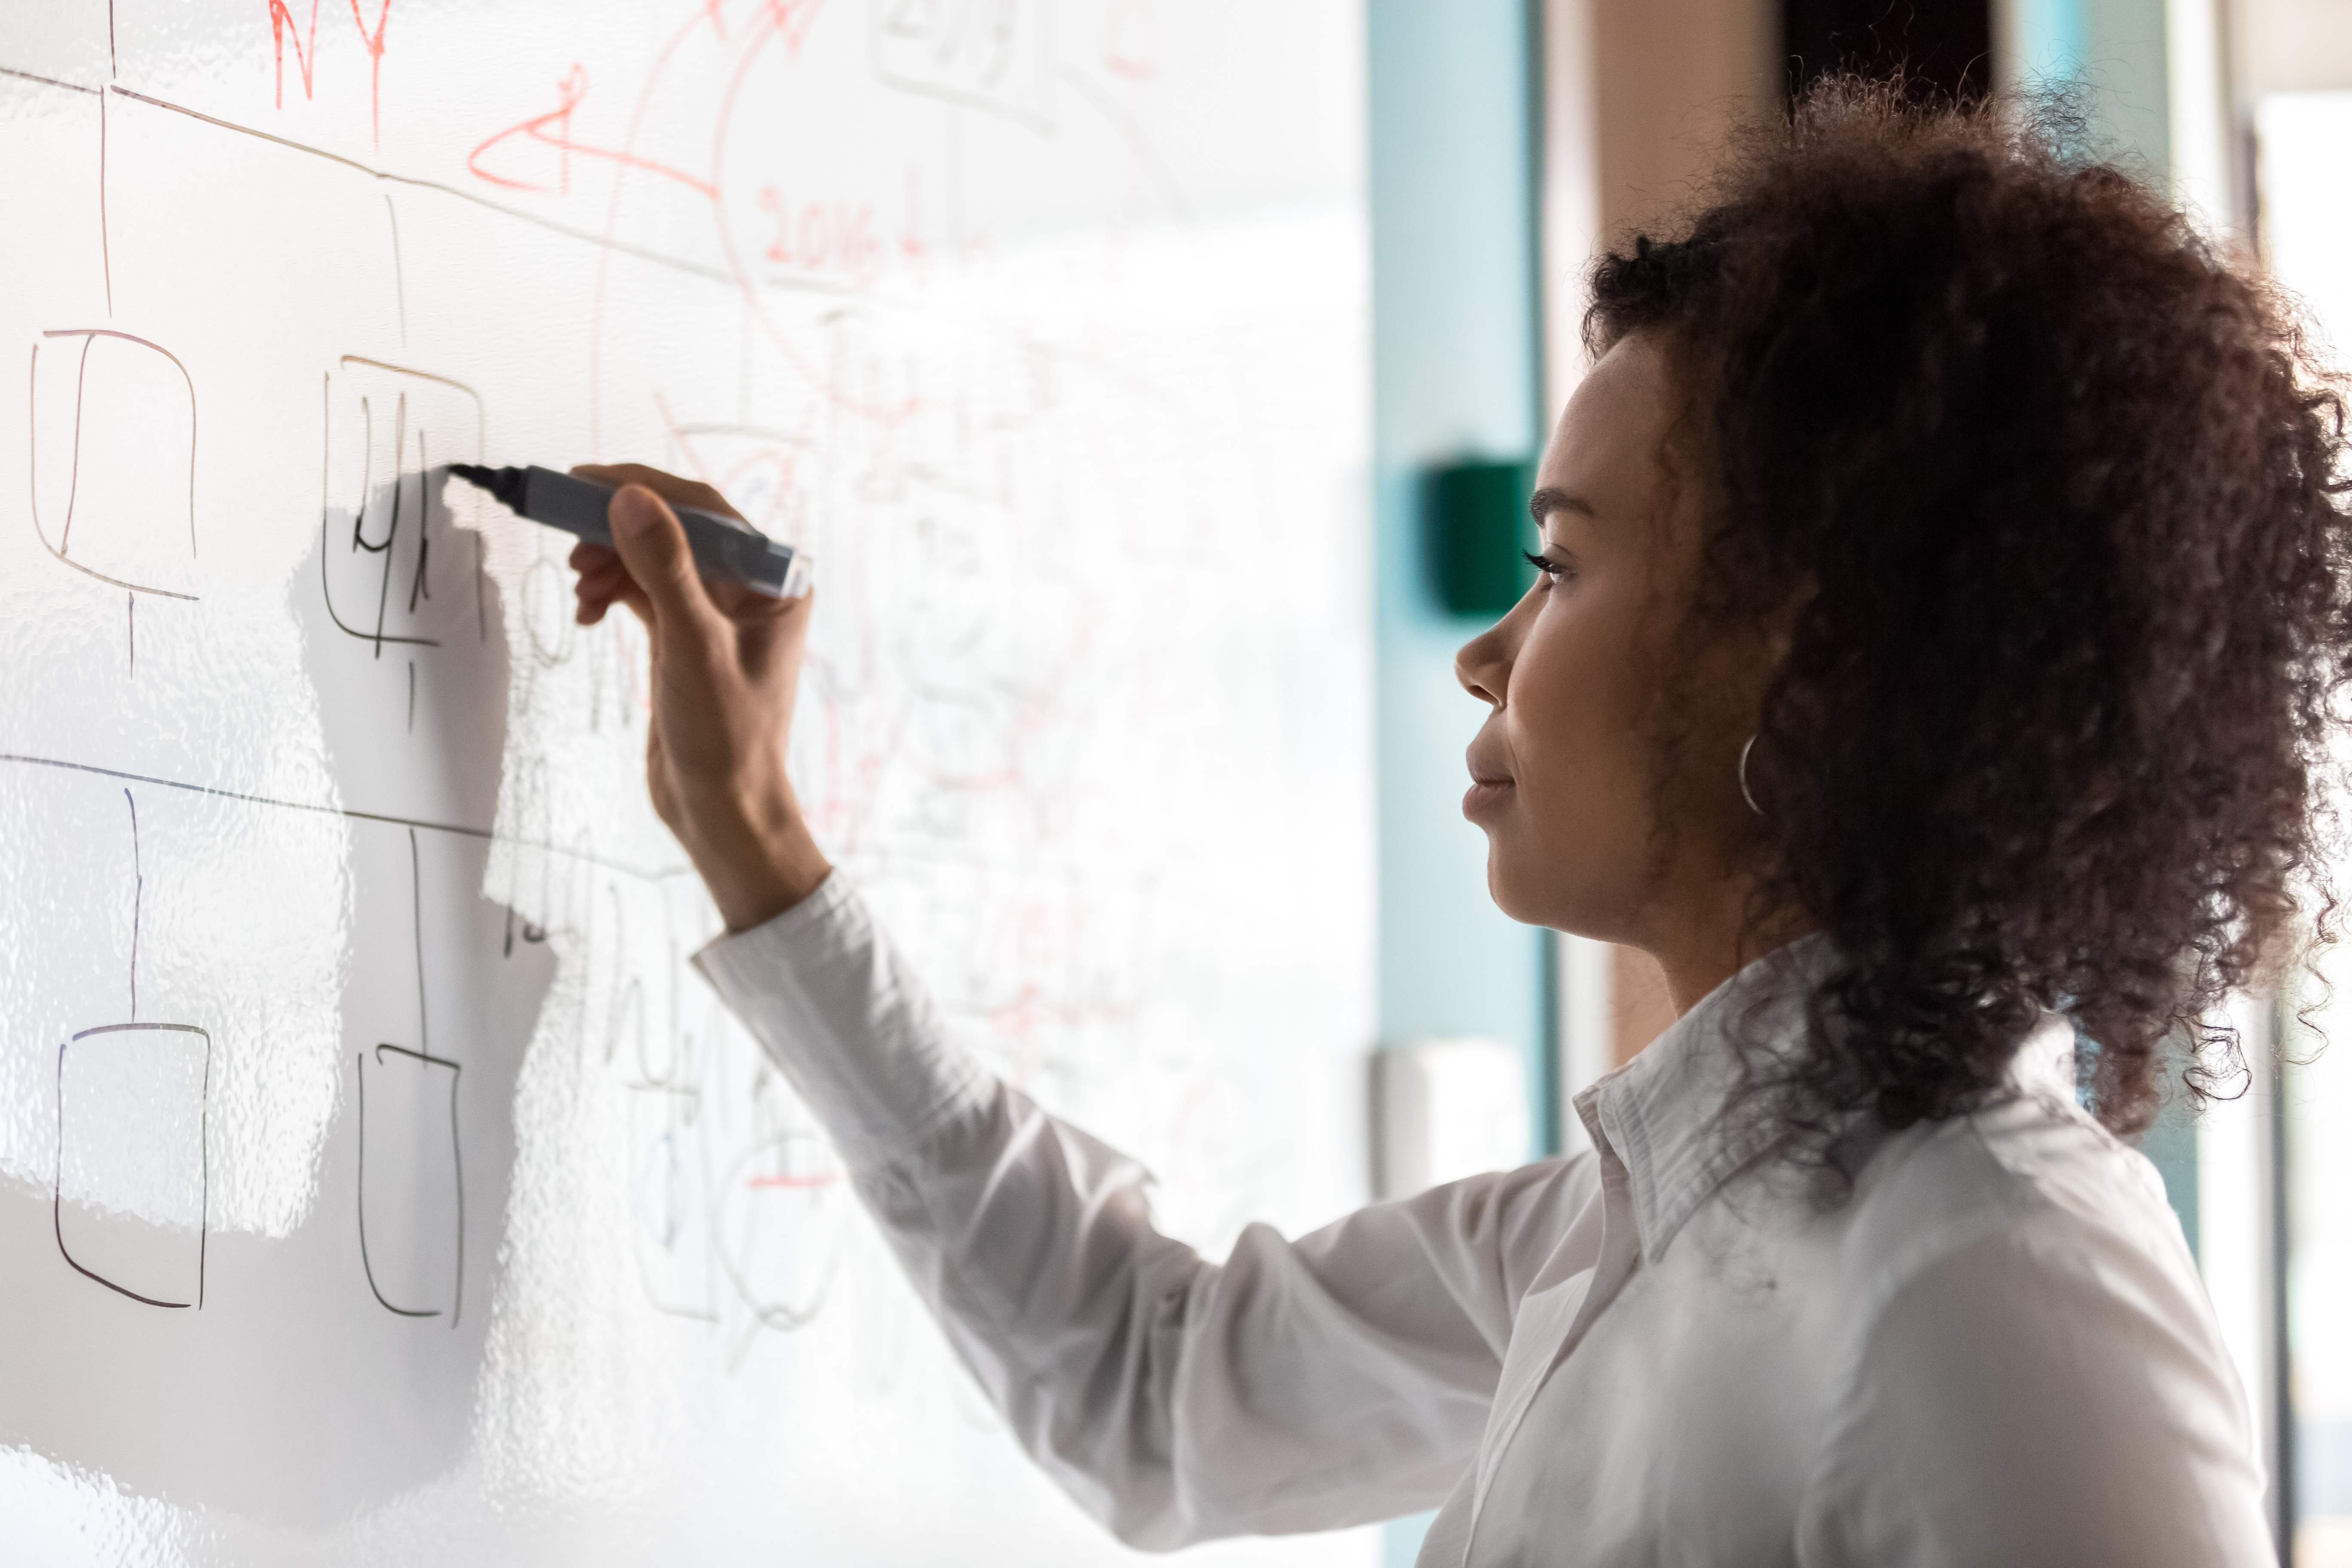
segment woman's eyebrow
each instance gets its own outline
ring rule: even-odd
[[[1598,518],[1595,510],[1585,499],[1557,488],[1547,487],[1535,491],[1528,503],[1529,513],[1539,531],[1552,512],[1563,510],[1577,513],[1588,518]]]

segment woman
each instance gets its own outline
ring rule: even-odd
[[[2168,1050],[2189,1052],[2192,1091],[2237,1064],[2198,1024],[2258,969],[2318,879],[2314,804],[2352,611],[2336,483],[2340,415],[2276,306],[2125,176],[2068,157],[2061,132],[1842,83],[1748,139],[1687,234],[1601,263],[1587,331],[1596,357],[1542,459],[1537,583],[1457,663],[1464,686],[1487,706],[1464,810],[1488,833],[1492,894],[1513,917],[1643,948],[1662,961],[1679,1022],[1576,1105],[1597,1149],[1360,1212],[1296,1243],[1253,1227],[1221,1268],[1153,1232],[1135,1168],[963,1056],[802,823],[782,761],[808,607],[706,594],[660,496],[714,507],[719,497],[646,469],[608,469],[620,553],[582,549],[581,619],[624,601],[650,624],[657,682],[651,786],[730,926],[698,962],[820,1114],[918,1287],[1031,1453],[1125,1540],[1146,1545],[1363,1522],[1444,1502],[1423,1563],[2250,1564],[2273,1562],[2244,1399],[2152,1168],[2113,1136],[2146,1124]]]

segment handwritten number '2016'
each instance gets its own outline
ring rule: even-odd
[[[882,247],[874,236],[875,211],[870,203],[853,205],[845,202],[805,204],[795,213],[779,188],[771,184],[761,189],[760,205],[774,220],[776,231],[764,255],[770,262],[817,271],[832,268],[845,272],[858,284],[869,284],[878,277],[883,264]]]

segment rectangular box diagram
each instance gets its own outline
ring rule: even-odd
[[[469,523],[481,501],[469,486],[444,497],[446,464],[482,460],[485,414],[478,395],[464,384],[427,373],[346,354],[325,380],[320,587],[333,625],[381,658],[385,652],[440,647],[459,637],[478,641],[487,637],[487,593],[479,534],[457,528],[450,504],[466,509]]]
[[[403,1317],[458,1319],[462,1292],[464,1232],[462,1172],[457,1129],[458,1063],[404,1047],[384,1045],[359,1055],[355,1067],[359,1140],[359,1237],[367,1283],[383,1307]]]
[[[206,1128],[212,1041],[205,1030],[187,1025],[124,1023],[81,1030],[60,1047],[58,1069],[58,1139],[54,1214],[57,1241],[64,1259],[80,1274],[137,1301],[163,1309],[202,1306],[208,1212]],[[83,1201],[101,1171],[117,1199],[128,1195],[136,1213]]]
[[[111,329],[80,328],[45,331],[31,346],[29,424],[32,522],[43,544],[58,560],[95,579],[136,593],[182,599],[196,598],[197,535],[194,505],[198,421],[194,383],[179,359],[159,344]]]
[[[446,907],[426,896],[425,836],[413,828],[360,835],[353,843],[354,948],[377,958],[345,993],[345,1014],[361,1028],[350,1085],[356,1128],[356,1225],[362,1289],[385,1310],[407,1318],[439,1320],[454,1329],[462,1312],[465,1232],[464,1182],[459,1128],[460,1052],[435,1042],[427,960],[428,946],[446,960],[452,952],[447,932],[427,912]],[[435,880],[446,874],[446,861],[438,862]]]

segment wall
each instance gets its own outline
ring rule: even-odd
[[[1481,627],[1444,614],[1427,583],[1418,529],[1417,475],[1423,465],[1467,455],[1520,458],[1538,446],[1538,371],[1531,259],[1528,19],[1520,0],[1372,0],[1368,15],[1373,276],[1374,468],[1380,879],[1380,1025],[1383,1038],[1483,1034],[1525,1050],[1532,1086],[1545,1081],[1545,934],[1508,921],[1486,893],[1484,835],[1459,816],[1466,780],[1462,752],[1486,711],[1460,689],[1452,672],[1454,651]],[[1409,1563],[1426,1521],[1391,1527],[1390,1561]]]
[[[2168,15],[2164,0],[2006,0],[1994,5],[1995,85],[2003,89],[2037,83],[2073,83],[2084,89],[2094,136],[2106,155],[2118,157],[2162,186],[2170,177]]]
[[[1486,711],[1454,679],[1454,654],[1484,624],[1446,616],[1430,588],[1419,536],[1418,475],[1425,465],[1464,456],[1522,457],[1537,446],[1535,336],[1529,268],[1526,22],[1517,0],[1440,5],[1432,0],[1376,0],[1370,12],[1379,792],[1381,868],[1381,1031],[1385,1039],[1461,1033],[1491,1036],[1539,1053],[1545,1035],[1540,935],[1503,917],[1486,893],[1484,835],[1460,816],[1464,750]]]

